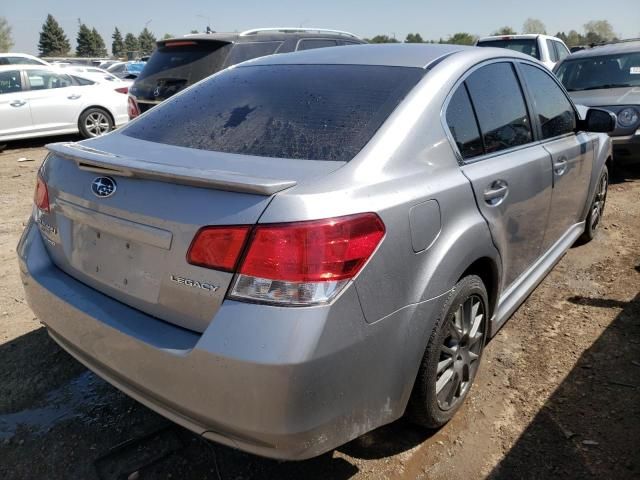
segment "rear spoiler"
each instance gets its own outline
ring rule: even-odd
[[[80,169],[92,171],[105,175],[136,177],[230,191],[264,195],[271,195],[296,185],[296,181],[251,176],[223,170],[186,168],[182,166],[161,164],[109,153],[74,143],[61,142],[46,145],[47,149],[53,153],[76,162]]]

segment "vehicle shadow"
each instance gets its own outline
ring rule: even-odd
[[[640,429],[640,293],[631,302],[602,298],[572,297],[569,301],[577,304],[608,308],[622,308],[621,312],[589,349],[585,351],[569,374],[551,396],[521,436],[488,477],[494,480],[556,478],[570,479],[607,478],[623,479],[640,477],[640,457],[636,454]],[[599,412],[597,416],[588,415],[595,410]]]
[[[640,178],[640,164],[628,165],[623,163],[619,164],[616,164],[614,159],[614,166],[610,172],[610,184],[616,184],[625,183],[632,180]]]
[[[9,152],[13,150],[36,148],[41,148],[50,143],[63,142],[73,142],[83,140],[78,134],[71,134],[69,135],[65,135],[41,137],[21,140],[16,140],[5,143],[0,143],[0,153]]]

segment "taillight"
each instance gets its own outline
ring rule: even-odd
[[[119,93],[126,94],[128,93],[128,87],[118,87],[120,88],[115,88],[115,91]]]
[[[361,269],[378,246],[385,232],[384,224],[375,213],[366,213],[355,215],[322,220],[294,223],[256,226],[251,235],[247,249],[230,293],[232,298],[286,305],[308,305],[326,303],[333,299]]]
[[[37,208],[42,211],[49,212],[50,210],[48,191],[47,185],[42,177],[38,173],[36,186],[34,194],[34,202]]]
[[[191,264],[208,268],[217,269],[231,272],[234,271],[239,257],[245,242],[250,227],[246,226],[234,226],[230,227],[206,227],[201,229],[196,235],[189,249],[187,256],[187,261]]]
[[[129,119],[133,119],[140,115],[140,112],[136,102],[130,95],[128,98],[128,113]]]

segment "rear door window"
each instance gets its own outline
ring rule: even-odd
[[[549,39],[546,39],[546,44],[549,56],[549,59],[553,62],[557,62],[558,60],[558,54],[556,50],[555,43],[555,42]]]
[[[179,96],[149,111],[137,121],[122,129],[123,134],[144,140],[204,150],[279,158],[343,161],[348,161],[360,151],[405,96],[425,74],[425,69],[360,65],[257,65],[226,70],[218,75],[210,77]]]
[[[491,153],[511,148],[531,142],[533,138],[531,125],[520,85],[511,63],[502,62],[486,65],[473,72],[466,80],[466,84],[477,115],[486,153]]]
[[[44,70],[26,70],[27,77],[29,84],[31,90],[37,90],[61,88],[72,86],[73,82],[70,76],[65,74],[59,74]]]
[[[325,39],[301,39],[298,44],[297,50],[307,50],[319,48],[332,47],[337,46],[337,42],[335,40]]]
[[[570,102],[563,91],[547,73],[536,67],[526,64],[521,64],[521,69],[526,83],[534,103],[533,108],[541,128],[542,138],[546,139],[574,132],[576,125],[576,114]]]
[[[446,113],[446,118],[447,124],[463,159],[467,159],[483,154],[483,147],[481,138],[475,115],[469,97],[466,87],[463,83],[458,88],[452,97],[448,105]]]
[[[558,60],[560,61],[567,57],[570,53],[566,46],[560,42],[556,41],[554,41],[555,46],[556,48]]]
[[[278,41],[274,41],[272,42],[262,42],[240,43],[234,45],[227,60],[226,65],[229,66],[237,64],[251,59],[269,55],[276,53],[278,49],[282,44],[284,42]]]
[[[0,94],[13,93],[20,92],[22,89],[22,83],[21,78],[20,71],[16,70],[12,70],[10,71],[6,71],[0,72]]]

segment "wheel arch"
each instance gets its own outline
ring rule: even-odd
[[[475,275],[479,277],[486,286],[489,303],[488,307],[489,309],[489,318],[491,318],[497,306],[499,291],[500,274],[498,266],[494,259],[487,256],[483,256],[472,262],[464,271],[459,278],[458,281],[467,276],[471,275]]]
[[[82,117],[88,110],[93,109],[98,109],[102,110],[108,114],[115,128],[115,117],[113,113],[109,108],[102,105],[92,104],[94,105],[90,105],[83,108],[78,117],[78,121],[77,122],[79,128],[80,126],[80,122]]]

